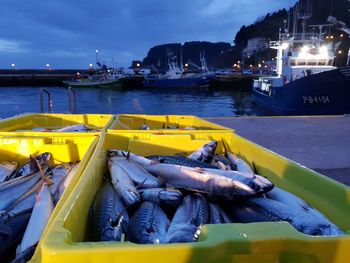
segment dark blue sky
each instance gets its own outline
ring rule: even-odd
[[[13,62],[17,68],[44,68],[48,62],[52,68],[87,68],[90,63],[95,63],[95,50],[98,49],[101,59],[111,66],[129,66],[132,59],[143,59],[151,46],[167,43],[177,43],[195,40],[204,40],[216,42],[223,41],[232,43],[235,34],[242,25],[252,23],[259,17],[282,8],[286,8],[297,1],[294,0],[159,0],[24,0],[1,0],[0,17],[0,68],[10,68]]]

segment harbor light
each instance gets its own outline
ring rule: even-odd
[[[96,54],[100,52],[99,51],[97,48],[95,51]]]
[[[330,36],[331,39],[335,38],[333,37],[335,36]]]
[[[190,65],[187,63],[185,63],[185,67],[188,67]]]
[[[89,67],[92,68],[93,66],[92,62],[91,64],[90,62]]]
[[[263,66],[259,63],[258,66],[260,68]]]
[[[342,54],[342,50],[340,50],[339,49],[338,54]]]
[[[240,64],[240,61],[237,61],[238,64]]]
[[[340,37],[343,37],[344,35],[345,34],[340,34]]]
[[[136,67],[140,67],[141,66],[139,62],[138,64],[137,62]]]
[[[235,67],[237,67],[237,64],[232,65]]]
[[[12,68],[15,68],[16,65],[13,63],[11,65]]]
[[[282,44],[282,49],[287,49],[289,47],[289,43],[285,42]]]

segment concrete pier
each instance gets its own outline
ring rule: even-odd
[[[207,118],[206,120],[234,129],[240,135],[260,145],[323,174],[349,186],[350,186],[350,115],[343,116],[291,117],[243,117],[221,118]]]

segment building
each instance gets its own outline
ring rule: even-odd
[[[249,39],[247,43],[247,47],[243,50],[245,58],[246,57],[251,56],[255,54],[257,52],[263,51],[267,49],[268,49],[269,45],[268,40],[264,37],[257,37],[255,38]]]

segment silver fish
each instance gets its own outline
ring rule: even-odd
[[[127,157],[121,156],[109,156],[110,160],[123,169],[129,176],[132,181],[141,188],[155,188],[160,187],[161,183],[158,178],[155,177],[145,170],[132,160],[128,160]]]
[[[239,181],[206,171],[205,170],[175,165],[167,164],[154,164],[150,165],[145,165],[144,168],[151,173],[160,177],[167,183],[177,188],[185,189],[218,195],[230,200],[239,197],[250,197],[256,195],[256,191],[247,185]]]
[[[153,160],[159,162],[159,163],[172,164],[180,165],[188,167],[193,167],[208,168],[217,169],[217,167],[213,165],[209,164],[203,162],[188,158],[180,156],[175,156],[177,155],[171,156],[160,156],[154,155],[156,156],[148,156],[147,159]]]
[[[162,209],[156,204],[152,202],[142,202],[139,209],[135,213],[131,219],[128,228],[127,239],[132,242],[143,244],[159,244],[164,243],[168,227],[169,227],[169,221],[166,215]]]
[[[12,175],[10,178],[11,179],[18,177],[31,175],[32,174],[38,172],[39,170],[37,162],[37,160],[41,167],[43,167],[48,166],[52,159],[52,154],[47,152],[42,154],[35,156],[30,156],[28,162],[24,164],[21,168],[14,173]]]
[[[36,201],[28,224],[23,237],[22,241],[17,250],[17,255],[24,251],[35,244],[39,241],[49,219],[53,210],[54,206],[51,196],[50,190],[48,185],[44,181],[40,190],[36,197]]]
[[[15,162],[4,162],[0,163],[0,183],[1,183],[8,180],[17,168],[17,163]]]
[[[256,174],[244,172],[234,171],[226,171],[214,169],[205,169],[206,171],[220,175],[230,178],[234,180],[239,181],[247,185],[256,191],[257,194],[260,194],[268,192],[274,187],[274,184],[264,177],[261,176]]]
[[[145,201],[153,202],[159,205],[162,204],[173,206],[176,206],[180,204],[182,200],[182,194],[179,190],[168,188],[151,188],[149,189],[143,189],[139,190],[142,200]]]
[[[332,235],[334,232],[331,225],[323,221],[311,214],[306,213],[306,212],[289,207],[282,203],[271,199],[265,198],[253,198],[248,200],[244,204],[236,205],[231,207],[235,218],[244,223],[257,222],[280,221],[284,221],[288,222],[292,225],[299,231],[303,233],[308,235],[319,236],[323,236]]]
[[[214,203],[210,202],[209,201],[210,214],[210,218],[209,223],[212,224],[220,224],[233,223],[233,222],[223,209],[218,205]]]
[[[244,161],[244,160],[240,158],[236,155],[230,152],[226,152],[226,156],[233,166],[236,166],[237,171],[248,173],[250,173],[254,174],[253,170],[251,168],[248,163]]]
[[[59,129],[56,130],[56,132],[87,132],[91,130],[89,126],[81,124],[77,124],[79,125],[73,125],[69,126]]]
[[[188,158],[200,161],[207,163],[211,163],[210,162],[212,159],[216,150],[218,143],[217,141],[213,141],[211,142],[206,144],[188,156]]]
[[[10,247],[16,244],[23,234],[25,230],[28,223],[30,217],[30,213],[26,213],[26,214],[19,215],[15,217],[11,218],[6,222],[0,222],[0,256]],[[9,230],[8,231],[4,231],[1,229],[5,229],[5,227]]]
[[[59,184],[53,187],[49,187],[54,189],[51,190],[57,189],[54,191],[53,198],[54,204],[56,205],[61,197],[64,191],[72,179],[75,173],[79,166],[79,163],[74,163],[76,164],[64,165],[66,167],[61,170],[60,168],[60,173],[59,173],[61,176],[65,174],[64,178],[59,182]]]
[[[232,164],[231,163],[225,156],[219,155],[215,155],[211,161],[211,165],[216,167],[222,170],[228,171],[231,170],[235,170],[231,168]],[[237,168],[235,167],[234,167],[235,169]]]
[[[131,206],[139,202],[140,200],[140,195],[135,186],[133,182],[130,178],[129,176],[123,168],[119,166],[117,161],[108,160],[108,165],[111,177],[111,182],[117,192],[127,206]],[[123,158],[125,157],[120,157]]]
[[[280,188],[275,186],[272,190],[267,193],[266,194],[267,198],[283,203],[289,207],[306,212],[315,216],[324,221],[328,224],[332,226],[331,230],[333,231],[332,235],[344,235],[344,233],[340,228],[330,221],[327,217],[300,198],[295,195]]]
[[[97,241],[121,241],[122,234],[127,228],[129,222],[129,218],[124,206],[121,200],[112,186],[109,182],[106,182],[99,190],[96,195],[93,207],[93,220],[94,228],[93,226],[94,239]]]
[[[10,183],[6,185],[0,189],[0,211],[2,210],[6,210],[9,206],[13,205],[18,199],[33,188],[41,178],[41,176],[40,172],[37,172],[37,173],[30,176],[24,177],[19,180],[15,180],[16,182],[10,184]]]
[[[169,227],[166,238],[166,243],[194,242],[198,239],[200,231],[201,226],[207,223],[209,219],[209,210],[208,203],[202,195],[198,194],[192,194],[186,196],[183,200],[182,204],[178,207]]]

